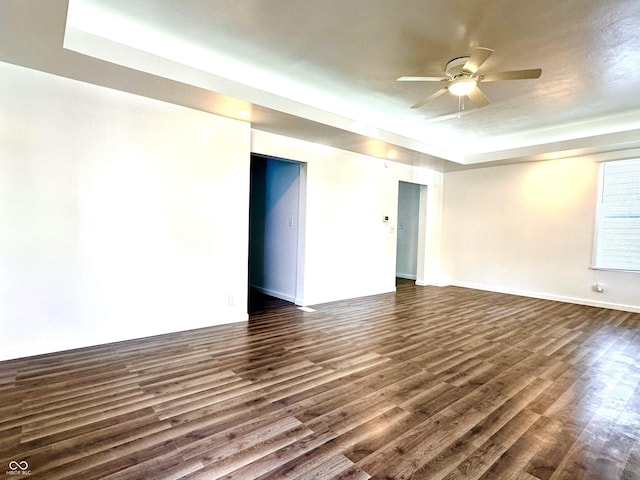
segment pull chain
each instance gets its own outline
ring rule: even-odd
[[[458,99],[458,103],[459,103],[458,107],[458,111],[457,118],[460,119],[461,115],[461,111],[464,111],[464,103],[463,96],[459,96]]]

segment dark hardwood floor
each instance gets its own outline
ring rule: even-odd
[[[251,316],[255,317],[256,316],[268,312],[274,312],[278,310],[290,308],[294,306],[292,303],[265,294],[253,288],[249,288],[249,295],[248,310]]]
[[[640,314],[630,313],[457,288],[418,287],[401,280],[395,293],[316,306],[317,312],[305,313],[289,304],[263,310],[248,322],[4,362],[0,364],[0,474],[18,474],[27,463],[31,478],[56,479],[313,479],[599,479],[640,479]]]

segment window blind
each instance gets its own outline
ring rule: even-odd
[[[640,158],[630,160],[614,161],[604,163],[602,169],[600,196],[598,208],[595,260],[594,268],[640,271]]]

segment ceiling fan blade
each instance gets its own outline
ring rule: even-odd
[[[476,86],[471,92],[467,95],[476,108],[480,108],[488,105],[490,102],[484,93]]]
[[[464,70],[475,74],[482,64],[494,53],[493,49],[482,47],[477,47],[469,59],[463,67],[463,71]]]
[[[426,76],[403,76],[398,78],[397,77],[397,81],[410,81],[425,82],[440,81],[446,79],[446,77]]]
[[[539,68],[535,69],[531,69],[512,71],[489,73],[482,75],[480,78],[482,82],[489,82],[507,80],[532,79],[536,79],[540,77],[542,72],[543,71]]]
[[[421,107],[428,102],[436,98],[449,90],[445,87],[424,98],[415,104],[410,108],[415,109],[416,109]]]

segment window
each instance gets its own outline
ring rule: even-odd
[[[594,263],[594,268],[634,271],[640,272],[640,159],[605,162],[602,166],[601,181],[598,207]]]

